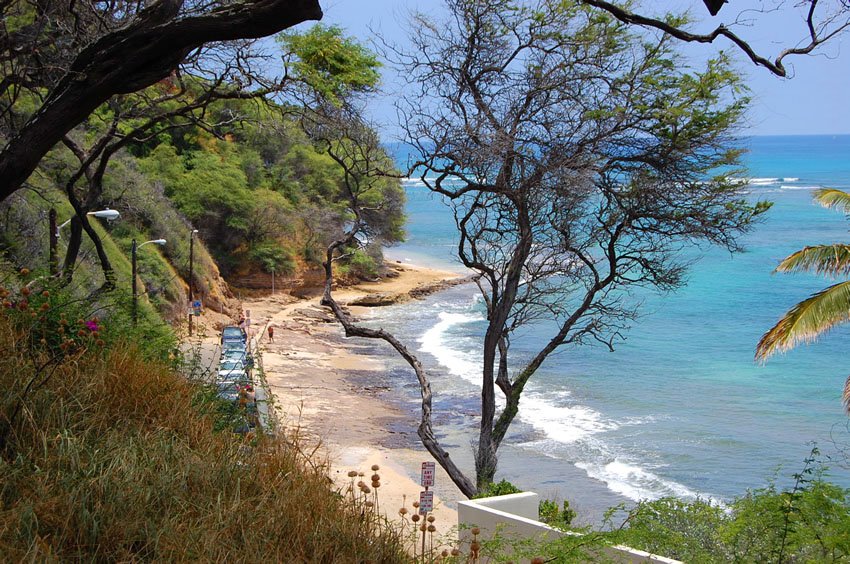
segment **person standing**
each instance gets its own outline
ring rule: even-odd
[[[268,328],[268,332],[269,340],[270,342],[274,343],[274,328],[270,325]]]

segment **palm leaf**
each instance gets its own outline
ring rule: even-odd
[[[850,414],[850,377],[848,377],[845,383],[843,394],[843,401],[845,409]]]
[[[846,213],[850,213],[850,193],[841,190],[824,188],[822,189],[815,190],[813,194],[814,199],[823,206],[829,208],[838,208]]]
[[[843,244],[808,246],[785,258],[776,268],[775,272],[797,272],[806,271],[829,276],[846,275],[850,274],[850,245]]]
[[[778,323],[763,335],[756,348],[756,359],[763,362],[774,353],[787,351],[802,342],[811,342],[824,332],[850,319],[850,281],[846,281],[831,286],[798,303],[781,318]]]

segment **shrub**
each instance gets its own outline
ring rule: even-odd
[[[476,499],[506,495],[523,492],[523,491],[510,482],[504,479],[500,481],[488,484],[486,488],[472,498]]]
[[[540,521],[557,528],[568,529],[576,516],[576,512],[570,507],[569,501],[564,500],[561,508],[555,500],[544,499],[539,502],[539,515]]]
[[[325,468],[303,458],[299,445],[261,435],[244,437],[216,430],[222,420],[218,403],[201,387],[180,377],[167,362],[146,358],[144,341],[123,339],[97,344],[102,324],[92,319],[66,321],[75,329],[44,343],[39,337],[40,317],[27,306],[0,310],[0,418],[3,438],[0,461],[0,553],[5,561],[136,560],[396,562],[405,560],[398,537],[373,520],[365,521],[329,490]]]
[[[703,499],[689,502],[671,498],[642,502],[629,511],[619,530],[609,534],[611,540],[655,553],[690,562],[830,562],[847,561],[850,555],[850,491],[825,481],[826,468],[817,459],[817,449],[813,449],[801,472],[795,475],[794,486],[784,490],[777,489],[775,482],[734,499],[727,508]]]

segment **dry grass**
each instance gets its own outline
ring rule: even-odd
[[[302,562],[393,562],[406,560],[398,536],[374,519],[362,518],[358,508],[332,492],[322,468],[314,468],[293,448],[267,437],[240,437],[229,432],[215,432],[213,415],[204,415],[203,392],[163,366],[143,361],[136,348],[126,343],[111,349],[71,356],[60,362],[46,384],[26,397],[19,415],[12,424],[8,444],[0,463],[0,556],[4,561],[103,560],[208,560]],[[0,316],[0,386],[3,402],[1,415],[6,421],[35,369],[47,359],[22,345],[21,334]]]

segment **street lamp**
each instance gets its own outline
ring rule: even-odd
[[[193,288],[194,286],[193,267],[194,253],[193,249],[194,245],[194,235],[199,232],[197,229],[193,229],[190,233],[189,273],[188,287],[189,299],[189,307],[188,332],[189,336],[192,336],[193,330],[193,312],[194,300],[193,302],[194,294]]]
[[[55,276],[58,272],[58,242],[60,235],[60,229],[68,224],[72,220],[69,219],[60,225],[57,225],[57,213],[54,207],[49,210],[49,263],[51,274]],[[103,210],[93,211],[86,214],[112,222],[121,215],[117,210],[106,208]]]
[[[166,240],[162,239],[150,240],[140,244],[137,246],[136,240],[132,240],[131,254],[132,274],[132,320],[134,327],[137,322],[137,303],[138,299],[137,288],[137,248],[140,248],[148,244],[153,244],[162,245],[166,244]]]

